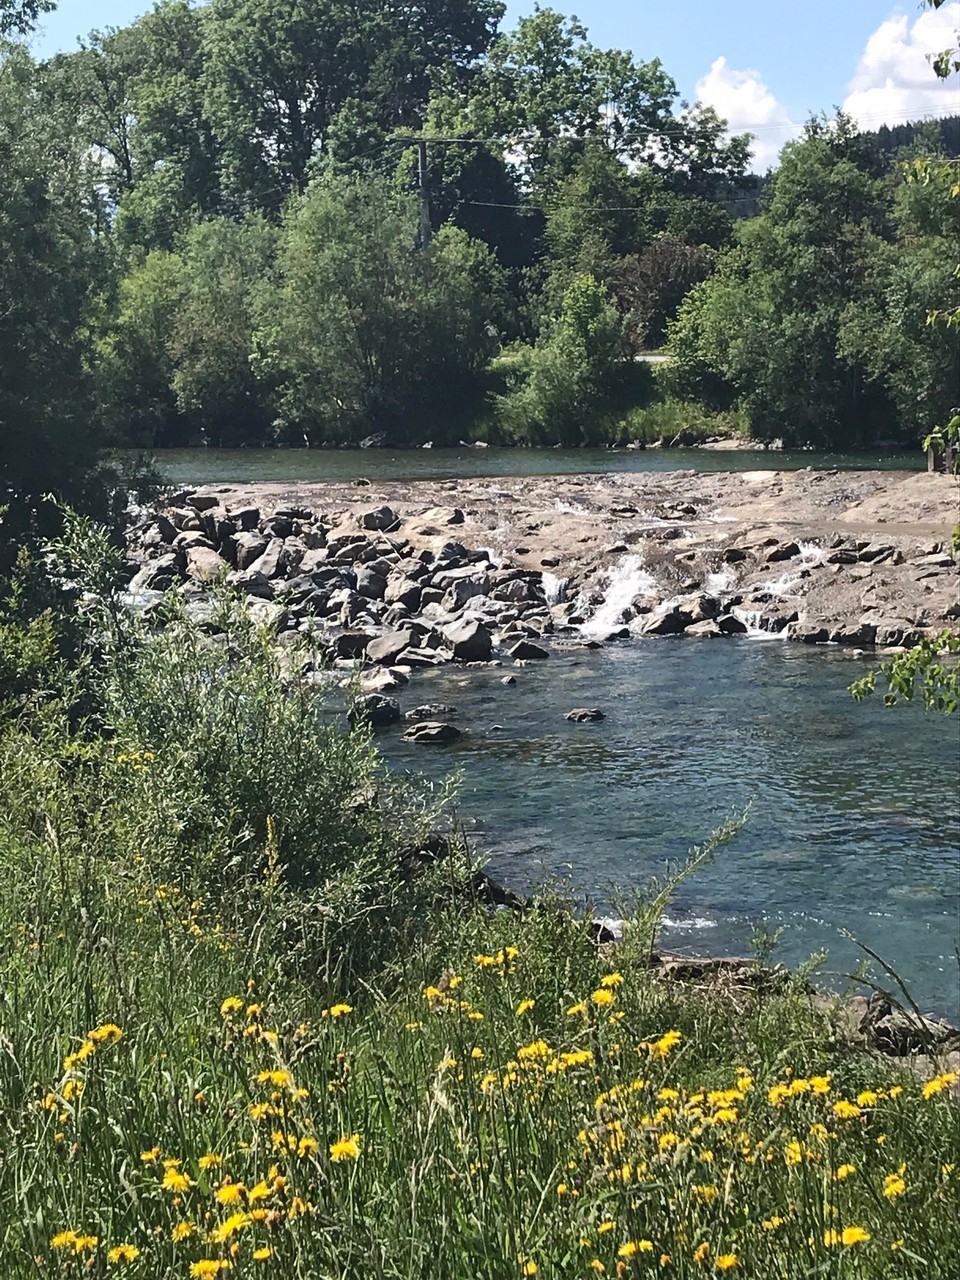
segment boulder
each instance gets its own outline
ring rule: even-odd
[[[392,668],[380,668],[376,670],[364,672],[361,678],[361,684],[365,693],[381,693],[401,687],[408,683],[408,677],[398,669]]]
[[[788,560],[794,558],[800,554],[800,548],[796,541],[788,541],[775,546],[768,551],[765,557],[766,562],[770,563]]]
[[[724,635],[715,619],[706,619],[693,624],[685,630],[684,635],[705,638],[716,638]]]
[[[364,566],[357,572],[357,593],[369,599],[380,600],[384,599],[387,583],[385,577],[368,566]]]
[[[418,582],[409,577],[403,576],[401,577],[391,577],[386,586],[384,596],[386,602],[392,604],[400,604],[413,613],[420,607],[422,590]]]
[[[515,660],[544,660],[550,656],[547,650],[529,640],[521,639],[509,649],[509,656]]]
[[[466,620],[446,628],[444,632],[444,640],[451,649],[455,660],[465,662],[488,662],[492,655],[492,637],[490,632],[480,621]]]
[[[396,527],[399,523],[396,513],[387,505],[360,513],[357,517],[357,522],[362,529],[367,530],[388,531]]]
[[[135,593],[144,589],[163,591],[168,589],[181,578],[185,562],[184,556],[176,552],[169,552],[147,563],[138,571],[128,585],[128,589]]]
[[[251,505],[230,510],[229,515],[238,531],[247,532],[256,529],[261,519],[260,509]]]
[[[404,740],[419,743],[446,744],[457,740],[462,736],[462,732],[455,726],[446,722],[432,721],[425,721],[413,725],[404,732],[403,736]]]
[[[216,496],[212,494],[207,494],[195,493],[188,496],[186,500],[189,505],[199,512],[207,511],[212,508],[220,506],[220,499]]]
[[[435,667],[440,666],[451,660],[453,655],[450,651],[437,648],[419,647],[411,646],[400,655],[399,661],[406,665],[413,667]]]
[[[284,548],[284,543],[280,538],[274,537],[268,540],[266,547],[259,557],[247,566],[257,571],[271,581],[281,576],[281,558]]]
[[[734,546],[730,546],[724,550],[721,557],[724,563],[736,563],[744,561],[748,555],[747,551],[740,547]]]
[[[212,581],[221,574],[228,572],[228,566],[218,553],[208,546],[196,546],[190,548],[186,554],[186,569],[187,575],[197,581],[204,582]]]
[[[456,707],[441,703],[427,703],[408,710],[404,715],[405,720],[415,723],[439,720],[446,717],[451,717],[457,714]]]
[[[273,598],[274,592],[273,584],[261,573],[254,569],[249,569],[235,571],[228,574],[227,580],[230,585],[250,596],[268,600]]]
[[[352,725],[367,721],[372,727],[382,727],[399,722],[401,717],[399,702],[395,699],[376,692],[363,695],[356,699],[347,715]]]
[[[237,569],[243,570],[252,566],[267,549],[267,539],[257,531],[244,531],[234,535],[232,540],[235,550],[235,560]]]
[[[364,632],[357,631],[353,632],[345,632],[335,638],[334,649],[337,657],[355,659],[363,656],[368,645],[374,637]]]
[[[369,641],[366,647],[366,656],[370,661],[389,666],[395,663],[403,652],[413,644],[413,634],[409,631],[388,631],[384,635]]]
[[[747,625],[733,614],[726,614],[717,618],[717,626],[722,634],[729,635],[744,634],[747,630]]]
[[[458,508],[448,507],[435,507],[427,510],[417,518],[425,524],[440,526],[452,526],[464,523],[464,512]]]
[[[692,615],[672,601],[668,601],[651,612],[644,621],[641,628],[641,635],[668,635],[682,633],[693,621]]]
[[[571,710],[565,714],[565,719],[576,723],[594,722],[603,720],[606,714],[598,708],[578,707]]]

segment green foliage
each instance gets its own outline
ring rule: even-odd
[[[888,683],[883,703],[890,707],[902,700],[911,700],[918,691],[921,695],[925,708],[947,714],[955,713],[960,705],[960,674],[954,661],[947,665],[941,659],[960,653],[960,637],[947,630],[932,639],[925,638],[904,653],[879,666],[879,675]],[[849,688],[851,693],[858,703],[875,691],[878,671],[871,671]]]
[[[477,393],[479,377],[499,340],[491,319],[503,308],[501,275],[489,251],[452,227],[439,233],[425,252],[417,251],[418,215],[413,201],[396,195],[386,180],[332,177],[316,180],[301,199],[289,205],[280,236],[276,292],[264,300],[264,319],[255,337],[257,369],[276,383],[282,434],[315,442],[355,440],[369,431],[387,431],[395,441],[414,440],[428,430],[457,397]]]
[[[620,345],[620,322],[615,310],[606,299],[605,290],[592,276],[576,276],[564,296],[562,308],[530,353],[526,363],[516,370],[509,391],[499,402],[499,412],[506,431],[515,441],[526,444],[560,443],[567,446],[590,443],[601,424],[604,409],[613,409],[624,382],[624,365]]]

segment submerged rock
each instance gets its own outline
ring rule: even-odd
[[[566,720],[578,723],[600,721],[605,719],[605,713],[598,708],[578,707],[570,710],[564,717]]]
[[[403,738],[408,741],[441,744],[451,743],[462,737],[462,731],[455,726],[446,722],[424,721],[410,726],[404,733]]]

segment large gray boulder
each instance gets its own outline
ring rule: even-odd
[[[368,566],[364,566],[357,571],[357,593],[369,599],[380,600],[384,599],[387,583],[385,577]]]
[[[374,727],[382,727],[399,722],[401,717],[399,702],[395,699],[379,693],[368,693],[357,698],[347,715],[352,725],[365,721]]]
[[[388,531],[400,524],[397,515],[388,505],[360,513],[356,519],[361,529],[367,530]]]
[[[413,636],[410,631],[388,631],[382,636],[370,641],[366,647],[366,655],[369,660],[387,666],[393,665],[399,658],[402,653],[414,643]]]
[[[521,639],[508,650],[511,658],[522,661],[533,660],[544,660],[550,656],[547,650],[529,640]]]
[[[465,662],[488,662],[492,655],[492,634],[481,622],[473,620],[465,620],[445,628],[444,633],[445,640],[452,650],[454,659]]]
[[[206,546],[196,546],[188,549],[186,555],[186,569],[187,575],[197,581],[204,582],[212,581],[222,573],[226,573],[229,567],[217,552]]]
[[[424,721],[410,726],[403,734],[405,740],[419,743],[446,744],[457,740],[462,736],[462,732],[455,726],[446,722],[430,721]]]

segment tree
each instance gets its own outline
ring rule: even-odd
[[[52,11],[56,6],[56,0],[0,0],[0,38],[26,35],[33,29],[41,14]]]
[[[869,376],[854,351],[841,345],[842,321],[850,306],[860,307],[875,260],[890,232],[880,158],[873,145],[842,116],[834,122],[810,121],[802,139],[785,147],[764,214],[738,227],[737,246],[724,256],[716,274],[690,292],[670,333],[676,362],[668,377],[679,395],[699,396],[710,386],[748,409],[755,434],[762,438],[781,437],[788,443],[835,447],[887,430],[896,418],[888,397]]]
[[[394,441],[416,440],[432,429],[445,402],[476,392],[476,380],[498,341],[495,320],[502,290],[496,265],[488,250],[454,229],[442,231],[426,251],[417,248],[419,212],[413,199],[398,195],[384,179],[334,176],[316,180],[300,199],[289,204],[281,227],[276,288],[263,302],[263,322],[254,337],[255,368],[275,383],[283,437],[313,443],[354,441],[371,432],[387,432]]]
[[[87,375],[89,301],[102,265],[93,235],[98,215],[96,196],[89,188],[85,156],[46,110],[40,77],[25,50],[15,45],[0,49],[0,356],[0,504],[6,504],[5,529],[15,538],[52,493],[77,505],[93,505],[101,495],[95,479],[98,438],[92,419],[89,381]]]

